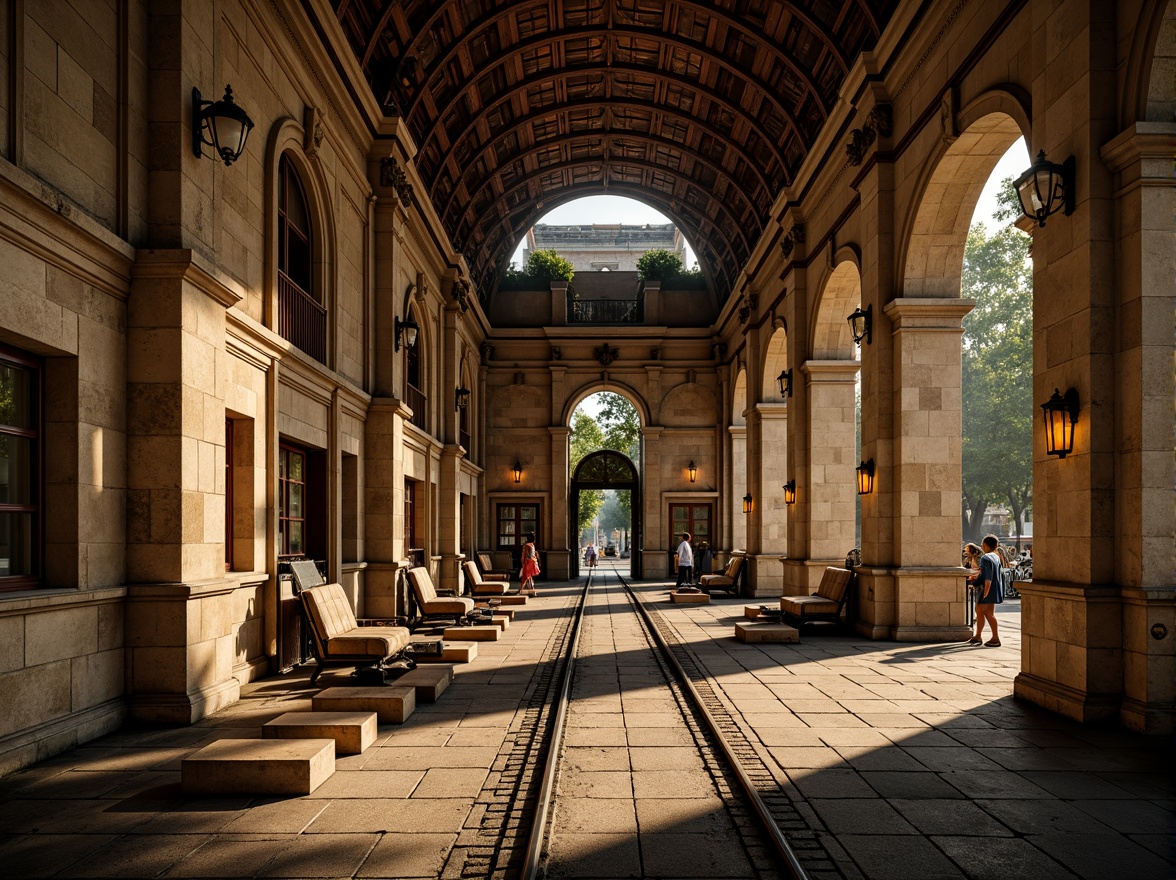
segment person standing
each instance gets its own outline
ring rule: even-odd
[[[984,552],[979,561],[979,573],[976,577],[976,630],[974,635],[968,640],[968,644],[981,644],[985,622],[989,623],[992,633],[992,639],[982,643],[986,646],[1001,647],[995,613],[995,604],[1003,602],[1001,579],[1001,559],[996,551],[999,544],[997,536],[989,534],[982,540],[982,547]]]
[[[589,568],[595,568],[597,563],[597,552],[594,544],[590,543],[587,548],[585,554],[585,559],[586,563]]]
[[[693,556],[693,550],[690,543],[690,533],[682,533],[682,540],[677,549],[678,570],[676,583],[676,587],[692,584]]]
[[[527,592],[534,595],[536,590],[532,579],[540,573],[537,550],[534,543],[534,537],[531,533],[525,536],[525,543],[521,552],[520,593]]]

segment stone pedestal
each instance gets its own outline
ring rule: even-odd
[[[859,567],[855,584],[850,587],[857,592],[849,606],[856,609],[855,630],[860,634],[871,638],[910,642],[945,642],[962,641],[968,637],[970,629],[966,621],[966,592],[965,571],[961,568],[908,567],[899,569]]]

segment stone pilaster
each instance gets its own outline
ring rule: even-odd
[[[807,548],[790,549],[790,557],[813,559],[822,570],[827,564],[842,564],[848,551],[855,546],[856,479],[854,469],[858,462],[856,451],[857,430],[854,389],[859,367],[858,361],[838,361],[809,360],[802,364],[801,372],[805,378],[809,437],[808,468],[796,472],[798,500],[794,514],[807,520],[809,540]]]
[[[549,428],[552,469],[551,474],[551,497],[550,541],[546,550],[547,576],[553,579],[567,579],[571,573],[571,554],[576,551],[577,536],[569,534],[570,526],[568,503],[568,489],[570,485],[569,458],[570,428],[560,426]]]
[[[365,424],[365,497],[364,512],[365,546],[368,566],[365,572],[365,615],[376,618],[391,618],[405,613],[403,586],[398,573],[403,566],[407,549],[404,545],[404,425],[410,417],[410,410],[397,398],[384,397],[372,399]]]
[[[127,552],[129,588],[126,617],[127,675],[131,717],[159,723],[190,723],[238,699],[239,683],[231,676],[235,653],[231,596],[237,582],[224,579],[225,439],[223,382],[227,381],[226,308],[238,303],[241,295],[188,250],[140,251],[128,309],[128,481]]]

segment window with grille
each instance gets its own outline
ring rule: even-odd
[[[279,160],[277,249],[279,332],[281,336],[315,359],[326,362],[326,310],[313,284],[313,251],[311,218],[304,188],[289,158],[284,156]]]

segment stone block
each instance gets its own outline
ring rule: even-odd
[[[292,712],[284,714],[264,724],[262,728],[263,739],[330,739],[334,741],[336,754],[359,755],[375,742],[377,731],[377,716],[375,712],[368,711],[344,712]]]
[[[500,597],[503,606],[525,606],[528,601],[528,597],[523,595],[513,594],[515,595],[504,595]]]
[[[181,761],[181,781],[184,793],[216,795],[237,794],[309,795],[334,773],[335,765],[335,740],[323,739],[275,740],[226,739],[213,742]]]
[[[747,643],[793,643],[799,641],[799,634],[796,628],[785,624],[765,623],[754,623],[750,624],[738,623],[734,626],[737,640]]]
[[[497,641],[502,631],[501,627],[497,625],[478,625],[476,626],[455,626],[447,627],[443,632],[443,636],[446,640],[477,641]]]
[[[63,659],[93,653],[98,648],[98,613],[95,605],[55,610],[37,614],[30,614],[25,621],[25,664],[30,667]]]
[[[476,658],[478,651],[476,642],[456,641],[444,641],[441,655],[429,655],[417,654],[413,656],[417,663],[468,663]]]
[[[670,596],[673,604],[686,604],[697,605],[710,604],[710,597],[708,593],[699,592],[697,593],[689,593],[671,592]]]
[[[754,620],[758,619],[761,613],[761,605],[745,605],[743,613],[745,618],[750,620]]]
[[[375,712],[379,721],[383,723],[403,723],[415,709],[415,688],[398,686],[378,687],[341,687],[329,688],[320,692],[312,698],[313,711],[338,712]]]
[[[453,680],[453,668],[449,665],[435,665],[427,667],[419,667],[406,673],[395,680],[394,684],[398,687],[413,687],[416,692],[416,699],[418,703],[434,703]]]

